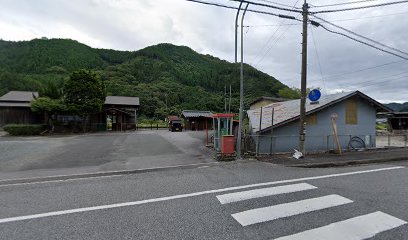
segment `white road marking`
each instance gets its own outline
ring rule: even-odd
[[[227,194],[219,195],[217,197],[221,204],[225,204],[235,202],[251,199],[282,194],[308,190],[314,189],[318,188],[316,187],[306,183],[301,183],[297,184],[287,185],[281,186],[258,189],[256,189],[247,191],[231,193]]]
[[[298,201],[276,205],[262,208],[254,209],[232,214],[232,217],[237,221],[243,226],[246,226],[258,223],[275,220],[281,218],[287,217],[304,213],[328,208],[342,205],[354,202],[353,201],[338,195],[328,195],[322,197],[314,198]]]
[[[14,217],[0,219],[0,223],[4,223],[20,221],[31,219],[43,218],[46,217],[64,215],[68,214],[85,212],[99,210],[109,209],[121,207],[138,205],[150,203],[167,201],[172,200],[192,197],[210,194],[256,187],[289,183],[302,181],[323,179],[337,177],[354,175],[368,173],[387,171],[406,168],[402,166],[394,166],[396,167],[391,167],[375,169],[333,174],[293,179],[261,183],[218,189],[192,193],[177,195],[166,197],[156,198],[138,201],[104,205],[89,207],[58,211],[37,214]]]
[[[361,216],[330,224],[319,228],[309,230],[295,234],[275,239],[276,240],[346,240],[361,240],[371,238],[377,234],[406,224],[407,222],[379,211]]]
[[[121,177],[133,174],[134,173],[126,173],[132,171],[145,173],[152,172],[163,169],[167,169],[183,167],[187,167],[202,166],[196,168],[211,167],[207,165],[219,165],[221,162],[211,162],[209,163],[200,163],[180,165],[176,165],[160,167],[146,168],[138,169],[134,170],[114,171],[104,172],[86,173],[75,175],[77,174],[69,175],[54,175],[46,177],[21,178],[0,180],[0,188],[3,187],[15,186],[28,185],[39,184],[54,183],[76,181],[85,180],[99,178],[108,178]],[[85,176],[92,174],[104,174],[108,173],[111,175],[93,176]],[[46,180],[42,180],[45,178],[51,179],[54,178],[64,178],[67,177],[71,177],[66,179]],[[9,182],[11,181],[26,181],[28,182],[14,183],[8,183],[4,184],[4,182]]]

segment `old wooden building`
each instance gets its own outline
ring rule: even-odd
[[[38,97],[38,92],[22,91],[11,91],[0,97],[0,128],[7,124],[13,124],[11,123],[22,124],[35,124],[42,123],[44,117],[40,115],[31,111],[30,107],[31,101]]]
[[[196,131],[205,130],[206,128],[211,129],[212,127],[213,120],[212,119],[213,113],[209,111],[186,110],[183,110],[181,116],[184,120],[184,128],[185,130],[189,130]]]

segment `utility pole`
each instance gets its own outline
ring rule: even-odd
[[[239,27],[238,24],[238,19],[241,8],[243,2],[241,1],[236,14],[235,25],[235,63],[237,63],[237,43],[238,27]]]
[[[302,45],[302,54],[301,77],[301,88],[300,111],[300,119],[299,142],[299,150],[305,157],[305,131],[306,103],[306,95],[307,73],[307,44],[308,10],[309,7],[306,0],[304,0],[303,9],[303,22]]]
[[[243,82],[243,44],[244,46],[243,39],[243,23],[245,15],[246,12],[249,5],[249,3],[247,3],[247,4],[242,15],[241,22],[241,56],[240,75],[240,100],[239,119],[238,133],[237,140],[237,159],[241,159],[241,147],[242,135],[243,115],[243,97],[244,93]]]

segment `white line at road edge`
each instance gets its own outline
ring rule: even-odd
[[[253,209],[233,214],[232,213],[232,217],[243,226],[246,226],[287,217],[309,212],[315,211],[346,204],[354,202],[351,200],[338,195],[328,195],[326,196],[308,199],[276,205],[261,208]]]
[[[0,224],[3,223],[13,222],[54,216],[64,215],[68,214],[100,210],[116,208],[128,206],[140,205],[142,204],[158,202],[191,197],[198,196],[215,193],[230,191],[263,186],[282,184],[302,181],[313,180],[345,176],[368,173],[401,169],[406,168],[402,166],[396,166],[394,167],[383,168],[368,170],[358,171],[343,173],[324,175],[320,176],[308,177],[293,179],[270,182],[261,183],[239,186],[220,189],[210,190],[205,191],[171,196],[144,200],[138,201],[113,204],[90,207],[72,209],[68,210],[56,211],[44,213],[29,215],[14,217],[0,219]]]
[[[334,223],[321,227],[309,230],[292,235],[286,236],[274,240],[345,240],[343,239],[352,240],[361,240],[370,238],[381,232],[389,230],[406,224],[407,222],[379,211],[376,212]]]
[[[226,194],[216,196],[222,205],[223,204],[231,203],[256,198],[278,195],[287,193],[291,193],[308,190],[316,189],[318,188],[314,186],[306,183],[300,183],[296,184],[286,185],[281,186],[265,188],[251,190]]]

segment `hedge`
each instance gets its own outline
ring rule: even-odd
[[[40,135],[45,129],[45,125],[35,124],[8,124],[3,127],[4,131],[8,132],[11,135],[16,136],[20,136],[25,135],[23,136],[32,135]]]

